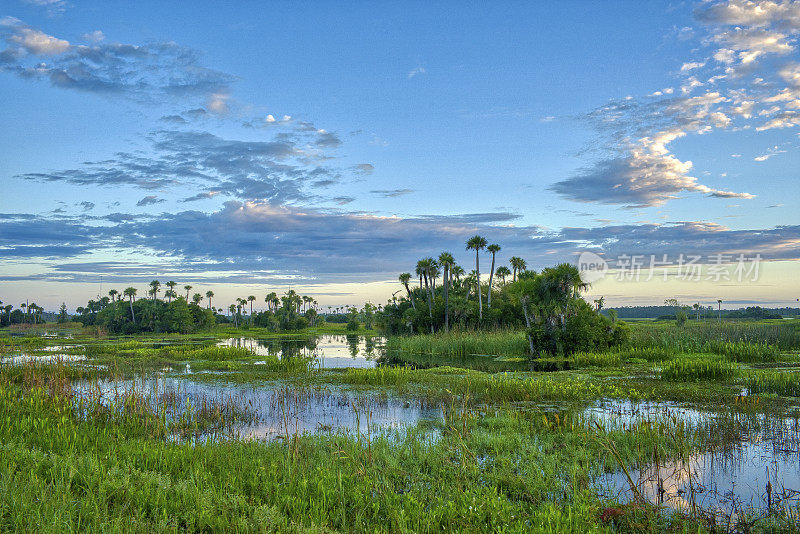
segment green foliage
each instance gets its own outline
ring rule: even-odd
[[[70,321],[70,317],[67,311],[66,305],[63,301],[61,307],[60,305],[59,313],[57,317],[57,323],[64,324]]]
[[[528,343],[524,331],[500,331],[488,332],[466,331],[452,331],[448,333],[429,334],[388,338],[387,345],[387,351],[397,351],[451,357],[464,357],[472,355],[514,356],[527,356],[529,351]]]
[[[132,334],[149,332],[158,333],[162,332],[189,333],[210,329],[215,322],[212,312],[193,303],[188,305],[182,297],[168,302],[159,300],[141,299],[134,302],[119,300],[113,303],[109,303],[92,318],[84,318],[84,324],[89,323],[104,327],[111,333],[120,334]]]
[[[770,370],[750,371],[745,377],[745,385],[751,394],[776,394],[785,396],[800,397],[800,372],[790,372]]]
[[[665,364],[661,372],[661,379],[677,381],[714,380],[727,380],[735,377],[738,373],[739,369],[737,365],[727,360],[716,357],[712,355],[694,355],[692,356],[682,356]]]

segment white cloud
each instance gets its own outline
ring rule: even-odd
[[[410,79],[418,75],[426,73],[426,69],[423,67],[417,67],[408,72],[410,73],[406,76]]]
[[[784,67],[779,70],[779,76],[788,82],[795,86],[800,86],[800,63],[794,62],[789,62]]]
[[[767,54],[786,54],[791,52],[795,49],[790,43],[789,37],[785,34],[780,32],[761,29],[748,29],[737,28],[714,35],[713,40],[722,44],[728,49],[738,52],[738,58],[742,64],[750,64],[760,57]]]
[[[800,124],[800,116],[797,112],[791,111],[786,111],[755,129],[758,131],[762,131],[772,129],[790,128]]]
[[[789,27],[800,28],[800,4],[792,1],[760,0],[731,0],[710,5],[705,4],[695,12],[701,21],[711,24],[740,26],[763,27],[778,23]]]
[[[71,47],[68,41],[56,38],[38,30],[25,27],[27,28],[19,28],[16,33],[9,38],[9,41],[19,45],[28,52],[37,55],[57,55],[66,51]]]
[[[62,13],[68,5],[66,0],[23,0],[28,4],[46,8],[49,15],[56,15]]]
[[[721,63],[728,64],[732,64],[735,60],[735,52],[732,50],[723,48],[716,51],[713,56],[715,60]]]
[[[701,62],[691,62],[683,63],[680,69],[682,73],[683,72],[686,72],[700,68],[706,65],[705,61]]]
[[[88,42],[97,43],[101,42],[105,40],[105,36],[101,30],[96,30],[92,32],[87,33],[82,36],[83,39]]]
[[[209,98],[207,106],[210,111],[216,114],[222,115],[227,113],[229,109],[228,105],[228,101],[230,98],[229,94],[220,92],[216,93],[213,93]]]
[[[731,112],[736,115],[738,115],[746,119],[752,118],[753,109],[755,105],[755,101],[749,100],[751,101],[742,101],[738,105],[731,108]]]
[[[754,161],[758,162],[762,162],[767,160],[770,158],[782,153],[786,152],[785,150],[781,150],[778,146],[771,147],[773,148],[768,149],[766,153],[762,155],[755,157]]]

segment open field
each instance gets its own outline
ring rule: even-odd
[[[157,530],[388,531],[704,531],[718,528],[758,531],[798,528],[800,373],[795,321],[778,324],[707,324],[684,329],[656,322],[635,324],[629,343],[615,350],[528,362],[522,332],[475,333],[389,338],[310,332],[277,335],[227,328],[200,335],[151,335],[132,338],[96,337],[74,327],[42,336],[0,334],[0,435],[3,502],[0,529],[60,531],[66,528]]]

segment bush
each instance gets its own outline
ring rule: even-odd
[[[576,311],[566,318],[563,328],[547,323],[535,325],[528,332],[536,352],[558,353],[571,354],[577,352],[599,352],[618,346],[626,342],[628,338],[628,331],[625,323],[612,321],[595,310],[584,301],[580,300],[575,303]]]

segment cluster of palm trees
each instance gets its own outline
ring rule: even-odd
[[[475,235],[466,241],[466,250],[475,250],[475,269],[466,275],[464,269],[455,263],[453,255],[448,252],[441,253],[437,259],[430,257],[421,259],[417,263],[415,272],[419,279],[419,287],[424,290],[431,321],[431,331],[433,331],[433,304],[438,277],[442,275],[442,284],[445,312],[445,329],[449,329],[449,308],[450,292],[453,287],[466,290],[466,296],[468,300],[473,293],[477,296],[479,321],[483,320],[483,292],[480,267],[480,253],[485,250],[491,254],[491,266],[486,290],[487,298],[487,309],[492,307],[492,291],[495,275],[505,284],[508,277],[512,275],[512,281],[516,281],[519,273],[525,272],[527,265],[524,259],[514,256],[508,261],[513,270],[501,265],[495,270],[496,256],[501,249],[499,244],[489,244],[485,238],[479,235]],[[409,300],[414,310],[416,310],[416,304],[409,286],[412,277],[409,272],[399,274],[399,280],[405,289]]]
[[[42,319],[42,314],[45,309],[34,303],[23,302],[19,306],[25,316],[25,322],[30,323],[37,324],[40,322],[44,322]],[[11,323],[11,313],[14,309],[13,305],[8,304],[4,306],[2,301],[0,301],[0,311],[4,311],[7,315],[8,322]]]

